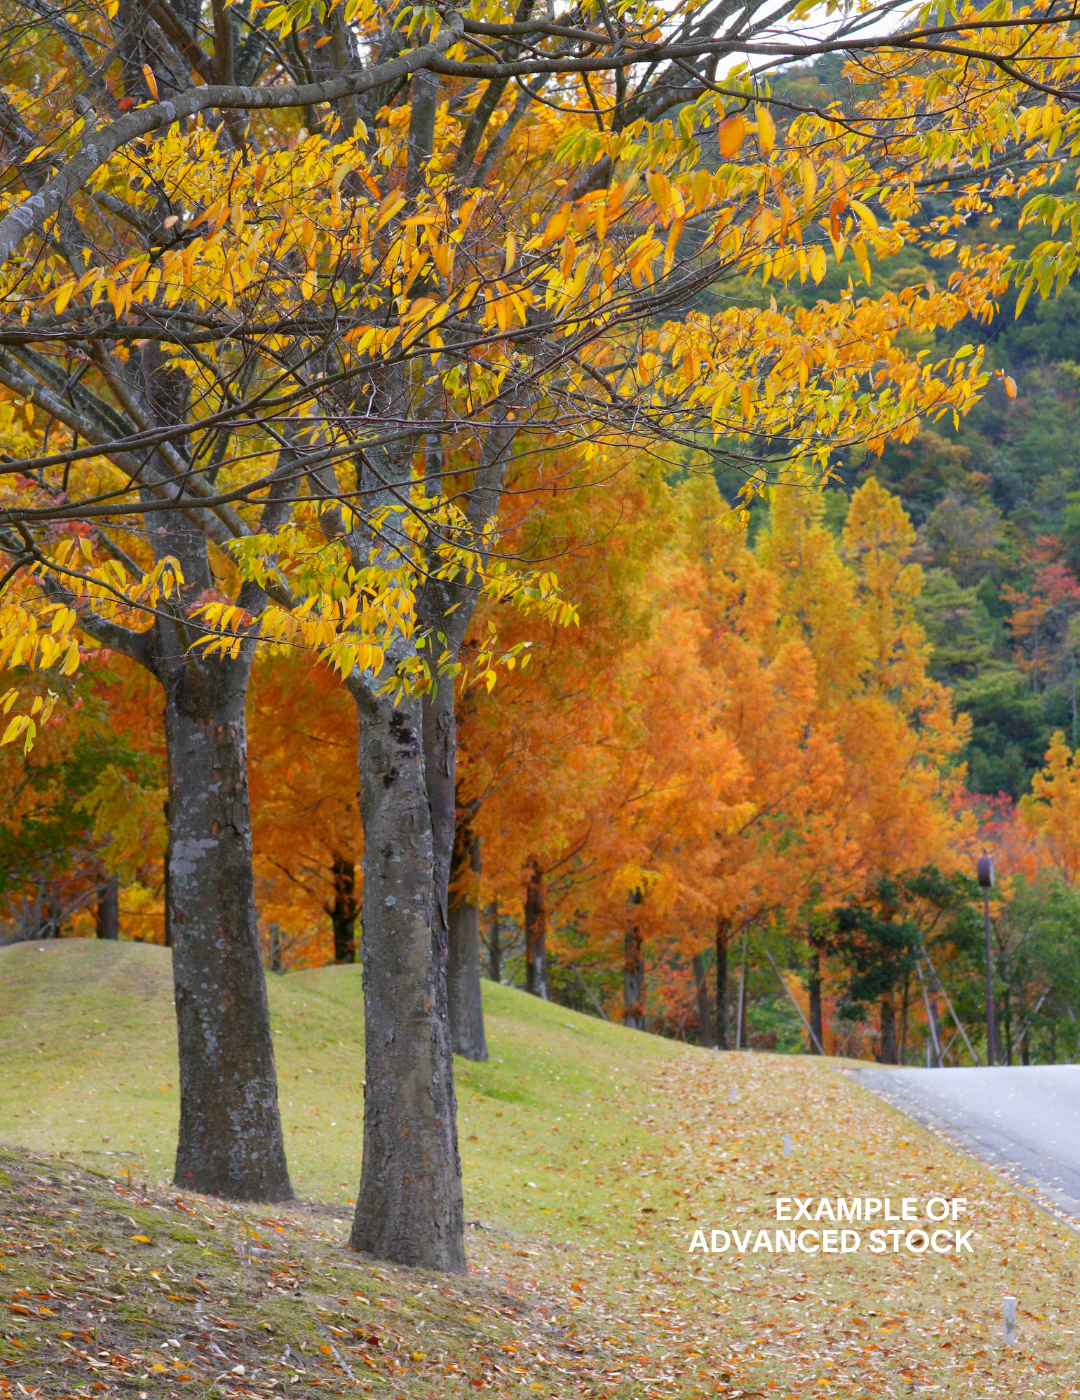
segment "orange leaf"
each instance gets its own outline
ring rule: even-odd
[[[568,202],[563,204],[560,208],[549,220],[545,228],[542,240],[545,245],[563,237],[569,224],[571,212],[571,204]]]
[[[1012,398],[1016,398],[1017,394],[1017,386],[1015,380],[1010,376],[1005,375],[1004,378],[1005,389],[1008,397]]]
[[[717,135],[720,153],[725,157],[729,157],[738,152],[745,138],[746,127],[742,115],[736,114],[720,123],[717,129]]]

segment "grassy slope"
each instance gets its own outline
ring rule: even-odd
[[[282,1098],[294,1184],[313,1205],[263,1214],[164,1192],[177,1110],[167,955],[152,946],[71,942],[0,949],[0,1141],[71,1158],[104,1176],[8,1157],[10,1235],[0,1292],[20,1308],[0,1330],[0,1369],[52,1399],[99,1375],[98,1395],[125,1394],[136,1380],[148,1396],[309,1392],[451,1397],[481,1387],[501,1394],[668,1396],[767,1393],[773,1396],[984,1395],[1074,1395],[1080,1367],[1073,1307],[1077,1238],[985,1172],[857,1089],[823,1063],[777,1056],[715,1056],[596,1022],[499,987],[485,987],[491,1063],[458,1066],[461,1134],[470,1229],[470,1279],[439,1280],[360,1262],[340,1246],[358,1172],[363,1061],[358,973],[331,969],[270,980]],[[960,1260],[862,1254],[839,1258],[687,1255],[694,1228],[769,1226],[773,1196],[792,1194],[967,1195],[978,1254]],[[1002,1292],[1020,1296],[1021,1345],[1004,1356],[996,1342]],[[83,1213],[64,1234],[41,1233],[42,1199]],[[107,1270],[95,1287],[117,1300],[97,1315],[86,1291],[93,1267]],[[231,1329],[210,1327],[196,1300],[208,1296]],[[289,1255],[240,1259],[245,1238]],[[795,1156],[779,1155],[782,1132],[795,1134]],[[71,1310],[68,1342],[51,1315]],[[63,1294],[64,1303],[32,1302],[35,1293]],[[132,1240],[132,1223],[153,1243]]]
[[[92,1164],[129,1168],[139,1180],[164,1181],[169,1176],[178,1112],[169,954],[155,945],[66,940],[0,949],[0,1128],[0,1139],[44,1151],[64,1151]],[[484,984],[490,1061],[482,1066],[458,1061],[459,1128],[467,1193],[466,1216],[532,1228],[551,1215],[610,1232],[612,1194],[606,1182],[582,1173],[571,1195],[565,1175],[587,1158],[593,1164],[621,1158],[641,1135],[635,1123],[653,1069],[687,1050],[657,1038],[637,1035],[492,984]],[[346,1203],[354,1197],[360,1169],[364,1062],[360,970],[351,968],[308,971],[269,980],[286,1145],[295,1187],[305,1197]]]

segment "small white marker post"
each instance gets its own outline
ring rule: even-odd
[[[786,1157],[790,1156],[791,1151],[792,1139],[790,1133],[784,1133],[782,1140],[782,1148],[783,1156]]]
[[[1012,1296],[1005,1296],[1003,1302],[1003,1344],[1008,1345],[1014,1344],[1016,1339],[1016,1311],[1017,1299]]]
[[[730,1102],[733,1104],[738,1101],[738,1091],[736,1085],[731,1085],[730,1090]]]

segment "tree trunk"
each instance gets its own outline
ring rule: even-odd
[[[475,878],[481,871],[480,840],[466,818],[459,825],[451,869],[448,915],[448,936],[449,942],[447,972],[448,1011],[453,1052],[474,1061],[486,1061],[488,1057],[484,1028],[480,975],[480,912],[475,900]]]
[[[165,948],[172,948],[172,926],[168,920],[168,908],[169,904],[168,889],[168,876],[169,866],[172,862],[169,858],[169,845],[168,834],[165,834],[165,860],[161,878],[162,887],[161,894],[165,904],[165,912],[162,918],[163,931],[165,936]],[[161,803],[161,812],[165,819],[165,827],[169,828],[168,809],[168,800]]]
[[[489,963],[489,978],[496,983],[501,983],[501,938],[498,901],[492,901],[490,908]]]
[[[548,999],[546,956],[546,911],[544,881],[544,873],[537,857],[533,855],[527,864],[529,872],[524,908],[526,967],[526,991],[543,999]]]
[[[880,1002],[880,1062],[887,1064],[897,1064],[896,1022],[895,1013],[892,996],[888,995],[883,997]]]
[[[629,897],[630,910],[625,932],[624,949],[624,1024],[630,1029],[645,1030],[644,1004],[645,996],[645,975],[640,928],[634,910],[643,902],[641,892],[636,890]]]
[[[400,1264],[458,1272],[465,1271],[463,1205],[446,992],[446,944],[438,919],[431,811],[425,777],[422,699],[405,696],[396,703],[355,672],[348,682],[359,711],[360,807],[364,830],[362,936],[366,1061],[363,1167],[350,1242],[354,1248]]]
[[[333,932],[335,964],[355,964],[355,923],[360,910],[355,890],[355,863],[351,860],[335,851],[332,863],[332,873],[334,888],[334,903],[323,907],[331,920]]]
[[[715,939],[716,965],[716,1044],[719,1049],[725,1050],[729,1048],[728,1027],[729,977],[728,960],[728,943],[730,931],[730,921],[718,917]]]
[[[248,1200],[284,1200],[292,1197],[283,1144],[264,970],[254,902],[246,756],[245,696],[250,660],[197,660],[190,656],[167,673],[165,715],[169,776],[168,926],[173,936],[173,970],[179,1046],[180,1124],[174,1184],[205,1194]]]
[[[54,895],[47,895],[41,907],[41,920],[37,937],[42,940],[55,939],[61,937],[62,916],[59,901]]]
[[[714,1042],[712,1019],[712,1011],[709,997],[706,972],[701,954],[694,954],[692,965],[695,987],[699,1034],[701,1043],[704,1048],[713,1048]]]
[[[96,916],[96,935],[97,939],[119,940],[119,886],[118,877],[114,875],[104,882],[98,889]]]
[[[819,1054],[818,1046],[824,1047],[822,1026],[821,967],[820,950],[812,945],[808,961],[809,1019],[812,1032],[810,1040],[810,1054]]]

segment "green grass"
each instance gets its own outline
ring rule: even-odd
[[[656,1067],[691,1052],[685,1047],[590,1018],[491,983],[483,984],[490,1059],[485,1065],[456,1061],[460,1137],[468,1219],[526,1229],[559,1223],[606,1237],[619,1234],[615,1206],[627,1193],[617,1165],[655,1153],[657,1144],[640,1126]],[[153,945],[73,940],[13,945],[0,954],[0,1141],[46,1152],[63,1152],[75,1160],[160,1184],[170,1177],[178,1114],[176,1050],[169,952]],[[282,1115],[292,1182],[302,1197],[345,1205],[355,1197],[361,1162],[364,1062],[360,968],[325,968],[268,978]]]

